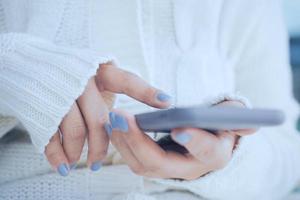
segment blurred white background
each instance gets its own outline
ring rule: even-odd
[[[286,24],[287,24],[290,37],[290,55],[291,63],[293,71],[293,76],[294,92],[296,99],[297,97],[298,102],[300,102],[300,0],[283,0],[283,6],[286,20]],[[300,132],[300,119],[299,117],[298,125],[298,129]],[[299,191],[300,193],[300,188]]]
[[[283,7],[284,5],[284,10],[289,31],[290,35],[293,37],[299,36],[300,38],[300,0],[284,0]]]

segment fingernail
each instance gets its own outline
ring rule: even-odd
[[[70,165],[70,170],[72,170],[76,168],[77,167],[77,163],[75,162],[71,164]]]
[[[127,121],[124,117],[113,112],[110,112],[109,114],[111,126],[112,126],[112,129],[117,129],[123,132],[128,132],[128,125]]]
[[[93,163],[92,164],[90,168],[92,171],[97,171],[101,168],[102,164],[100,161],[97,161]]]
[[[109,137],[111,136],[112,132],[112,128],[110,124],[109,123],[105,123],[104,127],[106,132]]]
[[[57,169],[58,173],[62,176],[67,176],[69,174],[69,170],[68,166],[64,163],[65,164],[60,164]]]
[[[192,138],[192,136],[188,133],[178,133],[177,135],[176,133],[175,139],[178,143],[183,144],[185,144],[189,142]]]
[[[156,97],[159,101],[164,102],[169,102],[171,100],[171,96],[163,92],[159,92],[161,93],[158,93]]]

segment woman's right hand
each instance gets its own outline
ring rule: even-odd
[[[114,99],[114,93],[120,93],[125,94],[137,100],[154,107],[159,108],[167,108],[170,104],[170,96],[157,89],[149,85],[139,77],[131,73],[118,68],[110,64],[102,64],[96,75],[90,79],[83,93],[74,103],[71,108],[62,121],[57,131],[48,144],[45,149],[45,154],[52,167],[57,170],[60,175],[65,176],[69,173],[70,169],[74,168],[81,155],[86,138],[88,141],[88,153],[87,164],[93,172],[97,170],[101,167],[101,162],[106,156],[109,140],[105,127],[110,128],[107,126],[109,109],[112,107]]]

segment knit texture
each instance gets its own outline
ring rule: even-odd
[[[200,0],[133,1],[129,0],[92,1],[76,0],[28,1],[10,0],[0,0],[0,114],[0,192],[0,199],[66,199],[131,199],[198,199],[202,197],[206,199],[278,199],[290,192],[300,178],[300,141],[294,126],[300,109],[292,97],[288,60],[286,36],[278,1],[264,0],[244,1]],[[208,174],[193,181],[180,181],[143,178],[132,173],[121,159],[119,154],[111,147],[102,169],[96,173],[91,172],[85,166],[87,150],[85,147],[78,166],[66,177],[61,177],[51,169],[44,156],[36,151],[28,138],[19,131],[14,131],[4,136],[17,122],[16,117],[23,124],[35,145],[41,152],[76,98],[81,94],[89,78],[94,75],[100,63],[112,60],[106,53],[116,54],[125,69],[141,72],[143,78],[174,96],[175,106],[208,103],[209,105],[228,99],[246,102],[244,97],[232,95],[239,91],[256,107],[276,107],[286,111],[287,123],[279,127],[261,129],[254,135],[241,138],[231,160],[225,168]],[[123,109],[140,110],[140,105],[128,99],[119,101],[116,106]],[[208,96],[214,98],[206,102]]]
[[[6,27],[5,19],[4,10],[2,3],[4,2],[0,1],[0,31],[1,29],[3,33],[4,32],[7,30]]]
[[[102,57],[94,53],[87,50],[71,49],[60,47],[46,41],[23,34],[17,34],[11,33],[1,35],[0,40],[0,49],[1,65],[0,82],[1,96],[0,101],[3,106],[1,106],[1,113],[11,116],[16,116],[23,124],[30,134],[33,144],[38,148],[39,152],[43,152],[50,139],[55,132],[62,119],[71,107],[74,102],[83,91],[89,79],[95,74],[100,64],[112,61],[111,58]]]

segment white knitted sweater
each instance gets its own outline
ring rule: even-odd
[[[153,84],[165,90],[173,96],[177,105],[203,104],[208,97],[239,91],[250,100],[254,106],[274,107],[286,110],[288,122],[281,127],[261,129],[256,135],[242,138],[238,147],[230,163],[223,169],[209,174],[195,181],[147,180],[132,174],[125,165],[110,165],[118,163],[118,154],[110,147],[106,165],[99,173],[92,173],[84,167],[84,156],[81,165],[67,177],[60,177],[52,171],[44,157],[35,150],[26,136],[16,131],[2,138],[0,145],[0,199],[147,199],[156,198],[190,199],[203,197],[210,199],[278,199],[287,194],[300,178],[300,140],[294,128],[299,109],[292,96],[286,37],[279,2],[268,0],[242,1],[178,0],[169,1],[137,0],[111,1],[93,0],[38,0],[0,0],[0,114],[0,138],[20,121],[28,132],[35,147],[41,152],[75,99],[81,94],[88,79],[95,73],[99,64],[114,60],[109,54],[119,59],[120,66],[134,71]],[[116,106],[136,112],[146,108],[121,96]],[[169,189],[192,192],[196,197],[189,194],[169,191]]]

